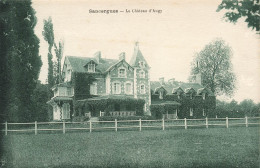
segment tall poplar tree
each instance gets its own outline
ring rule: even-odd
[[[53,68],[54,70],[53,61],[52,49],[54,45],[54,34],[53,25],[51,17],[49,17],[48,20],[44,20],[44,25],[42,34],[43,34],[45,41],[47,41],[48,45],[49,45],[48,50],[48,83],[50,89],[54,84],[54,75]]]

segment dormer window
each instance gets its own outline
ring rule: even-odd
[[[178,99],[181,99],[181,93],[179,91],[177,94]]]
[[[122,68],[120,68],[119,71],[119,77],[126,77],[126,69]]]
[[[88,65],[88,72],[95,72],[95,65],[92,60]]]
[[[203,93],[202,96],[203,100],[207,99],[206,98],[206,93]]]
[[[140,79],[141,78],[145,78],[145,72],[144,71],[140,71],[139,74]]]
[[[193,93],[190,93],[190,99],[193,99]]]
[[[163,91],[159,92],[159,99],[163,99],[163,92],[161,92]]]

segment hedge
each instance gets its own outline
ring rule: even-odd
[[[151,120],[156,119],[152,116],[102,116],[97,118],[99,118],[99,121],[115,121],[115,119],[120,120],[140,120],[138,119],[147,120]]]

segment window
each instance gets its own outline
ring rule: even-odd
[[[205,109],[203,108],[202,110],[203,114],[201,115],[205,116],[206,114],[205,113]]]
[[[206,93],[203,93],[202,96],[203,100],[207,99],[206,98]]]
[[[72,90],[71,92],[72,88],[67,88],[67,96],[71,96],[72,94]]]
[[[145,78],[145,72],[144,71],[140,71],[139,74],[140,79],[141,78]]]
[[[121,92],[121,84],[119,82],[115,82],[114,84],[113,82],[113,94],[120,94]]]
[[[119,69],[119,77],[126,77],[126,70],[124,68],[120,68],[122,69]]]
[[[142,61],[140,61],[139,64],[140,67],[144,67],[145,65],[146,64]]]
[[[68,81],[72,80],[71,79],[71,70],[69,69],[68,68],[65,80]]]
[[[95,64],[91,61],[88,65],[88,72],[95,72]]]
[[[140,92],[141,94],[145,94],[145,85],[142,84],[140,87]]]
[[[163,99],[163,92],[161,90],[159,93],[159,99]]]
[[[130,83],[126,83],[125,86],[125,93],[128,94],[132,94],[132,84]]]
[[[193,99],[193,93],[190,93],[190,99]]]
[[[97,83],[94,83],[90,85],[90,94],[93,95],[97,95]]]
[[[59,87],[59,96],[66,96],[66,88],[64,87]]]
[[[181,95],[179,93],[178,95],[178,99],[181,99]]]
[[[193,116],[193,108],[190,108],[190,116]]]

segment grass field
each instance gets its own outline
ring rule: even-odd
[[[28,168],[33,167],[58,167],[62,168],[81,167],[109,167],[113,168],[120,167],[149,167],[153,168],[158,167],[197,167],[201,168],[206,167],[238,167],[249,168],[259,167],[259,127],[235,127],[227,129],[225,128],[193,129],[159,130],[131,131],[107,132],[79,132],[81,133],[72,132],[67,134],[57,133],[32,135],[34,134],[12,134],[4,137],[3,141],[5,148],[6,167]]]

